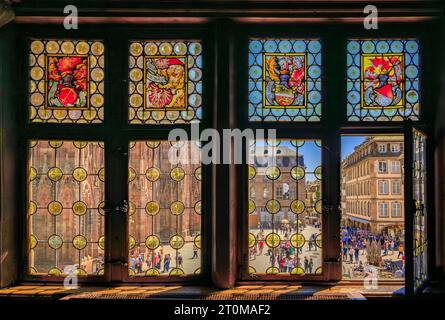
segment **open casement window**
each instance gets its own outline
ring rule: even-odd
[[[243,210],[239,222],[243,227],[238,239],[242,246],[238,256],[239,278],[244,281],[332,281],[342,280],[363,283],[366,268],[375,266],[379,282],[405,284],[406,293],[411,293],[427,279],[426,218],[421,213],[426,194],[420,185],[428,186],[414,171],[419,169],[411,164],[423,161],[418,154],[411,154],[414,142],[424,135],[411,133],[416,123],[424,124],[432,113],[422,104],[428,95],[421,90],[428,81],[424,79],[421,58],[428,55],[428,48],[415,33],[405,36],[389,36],[377,31],[366,36],[355,35],[340,37],[341,41],[303,29],[293,33],[262,26],[254,28],[247,28],[238,47],[243,49],[239,56],[240,83],[244,85],[239,91],[240,104],[248,107],[241,118],[243,129],[276,129],[276,139],[260,138],[251,140],[246,149],[246,163],[242,171],[243,186],[242,203]],[[344,162],[342,137],[362,136],[358,150],[351,149],[352,157]],[[367,244],[371,261],[362,261]],[[358,244],[357,234],[366,234],[366,240]],[[415,216],[412,199],[417,199]],[[344,56],[344,63],[340,63],[336,56]],[[345,212],[349,216],[347,224],[343,217]]]
[[[428,207],[427,194],[428,160],[427,135],[421,129],[413,128],[412,131],[412,205],[411,209],[413,212],[412,218],[413,240],[413,257],[414,261],[413,268],[413,288],[415,292],[420,291],[425,285],[429,278],[428,255],[429,248],[428,247],[429,232],[428,227]]]
[[[207,76],[204,68],[206,33],[194,30],[152,29],[120,32],[111,37],[109,30],[99,28],[91,34],[73,33],[73,38],[62,38],[57,32],[27,31],[22,38],[28,75],[24,82],[29,95],[23,102],[28,111],[24,120],[22,139],[23,145],[23,167],[26,174],[24,216],[25,244],[23,250],[23,280],[63,281],[69,277],[77,277],[78,282],[184,282],[197,281],[206,276],[208,266],[205,235],[209,212],[208,175],[206,167],[201,165],[201,152],[199,140],[169,141],[170,129],[181,128],[190,136],[190,125],[195,122],[205,129],[209,90],[205,90]]]

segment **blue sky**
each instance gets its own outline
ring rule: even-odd
[[[354,150],[354,147],[358,145],[364,141],[366,137],[367,136],[342,136],[341,139],[341,160],[345,159],[347,155],[351,154]]]

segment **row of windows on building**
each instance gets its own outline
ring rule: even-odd
[[[379,160],[375,168],[375,173],[391,173],[395,174],[401,172],[401,164],[399,160]],[[346,175],[346,179],[349,180],[359,178],[370,174],[371,172],[370,166],[370,162],[367,162],[360,164],[353,168],[347,171]]]
[[[371,217],[371,201],[346,201],[346,209],[347,213],[351,214],[355,214],[363,216]],[[392,202],[379,202],[378,206],[379,210],[379,217],[389,217],[389,208],[391,208],[391,217],[396,218],[402,216],[401,203],[397,201]]]
[[[358,196],[371,195],[371,190],[370,186],[372,181],[368,181],[364,181],[352,184],[346,186],[346,196]],[[389,194],[388,186],[389,188],[389,182],[391,182],[391,194],[401,194],[401,180],[378,180],[378,194],[385,195]]]
[[[382,154],[398,154],[403,151],[403,145],[398,143],[390,144],[379,143],[377,146],[377,152],[374,152],[375,155]],[[355,163],[368,156],[373,154],[373,146],[371,145],[366,148],[364,148],[360,151],[356,151],[355,154],[348,157],[348,163],[351,164],[351,163]]]

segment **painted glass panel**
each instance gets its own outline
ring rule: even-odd
[[[419,42],[414,39],[400,40],[396,39],[354,40],[348,40],[347,49],[347,116],[349,121],[389,121],[418,120],[420,108],[420,89]]]
[[[29,142],[28,175],[28,239],[29,257],[28,274],[59,276],[73,273],[80,276],[89,275],[102,275],[104,259],[104,212],[102,208],[104,199],[104,151],[102,143],[98,142],[72,141],[53,141],[35,140]]]
[[[129,196],[130,202],[129,209],[129,276],[178,276],[198,274],[201,272],[201,184],[200,147],[193,141],[183,142],[157,141],[139,141],[130,143],[129,166]],[[169,161],[176,157],[177,161]]]
[[[321,140],[256,140],[249,147],[249,201],[248,205],[249,225],[248,243],[249,251],[249,274],[263,274],[318,275],[322,273],[322,198],[321,181],[322,177],[321,156]]]
[[[303,122],[320,121],[321,115],[321,42],[317,39],[252,39],[249,43],[249,74],[248,78],[249,94],[248,98],[249,104],[249,121],[277,121],[284,122],[288,121]]]
[[[99,123],[103,121],[104,115],[104,46],[102,42],[94,40],[32,40],[30,44],[29,65],[30,78],[29,87],[29,116],[31,122],[58,123]]]
[[[129,69],[129,122],[133,124],[162,124],[199,122],[202,118],[202,46],[200,41],[194,40],[187,41],[183,40],[176,41],[143,41],[131,42],[130,46]]]
[[[415,204],[414,225],[414,285],[416,289],[428,278],[427,261],[427,250],[428,244],[426,234],[426,216],[427,212],[426,205],[426,136],[417,130],[413,129],[413,193]]]

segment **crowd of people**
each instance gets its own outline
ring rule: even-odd
[[[263,255],[268,256],[270,265],[278,268],[281,273],[290,273],[294,267],[298,267],[303,269],[305,273],[310,274],[315,272],[316,267],[313,258],[303,255],[303,247],[307,245],[306,255],[308,251],[316,252],[317,250],[316,240],[317,233],[312,233],[302,246],[295,247],[291,244],[290,237],[294,234],[302,231],[303,227],[287,223],[288,224],[278,224],[277,228],[269,232],[275,232],[280,236],[281,240],[280,244],[275,248],[270,248],[266,243],[266,238],[269,231],[266,235],[264,229],[261,229],[256,235],[256,240],[255,245],[250,248],[249,256],[251,260],[256,260],[258,257]]]
[[[404,248],[403,237],[398,235],[392,236],[383,232],[376,234],[369,231],[354,227],[350,227],[342,226],[342,259],[344,264],[352,265],[353,269],[359,273],[363,272],[366,266],[373,266],[383,268],[383,271],[396,272],[397,266],[390,267],[386,267],[385,263],[397,260],[401,261],[403,266],[405,256],[404,253]],[[395,254],[397,254],[396,258],[394,259]],[[363,259],[359,258],[363,255]]]
[[[129,268],[138,274],[145,272],[143,270],[152,269],[157,269],[161,273],[167,273],[171,270],[172,266],[172,260],[174,259],[177,268],[183,268],[184,258],[182,254],[179,250],[172,254],[164,252],[163,246],[160,246],[158,250],[151,250],[139,252],[131,251],[129,260],[130,264]],[[190,258],[191,260],[200,258],[198,256],[199,250],[197,246],[193,244],[193,253]]]

